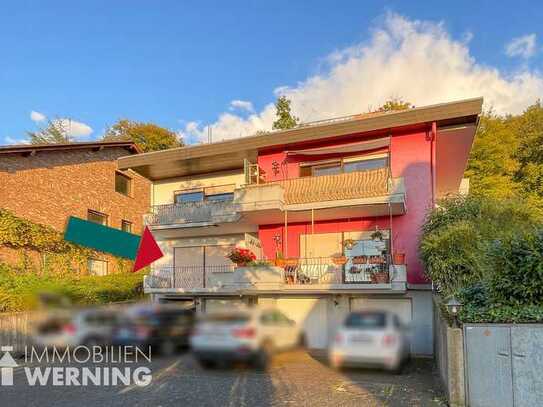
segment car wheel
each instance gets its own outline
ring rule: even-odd
[[[171,340],[165,340],[161,343],[160,348],[160,353],[164,356],[170,356],[174,354],[176,349],[175,343]]]
[[[216,367],[216,363],[214,361],[206,359],[199,359],[198,362],[203,369],[212,369]]]
[[[273,351],[273,343],[267,341],[262,344],[261,348],[257,354],[253,364],[257,369],[261,370],[265,370],[268,368]]]
[[[305,349],[307,346],[307,342],[306,335],[303,333],[302,332],[299,336],[298,343],[298,347]]]

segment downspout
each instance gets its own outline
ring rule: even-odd
[[[437,125],[435,121],[433,121],[431,126],[430,141],[431,145],[430,146],[430,160],[431,182],[431,200],[432,208],[436,207],[435,206],[436,200],[436,168],[435,170],[436,162],[436,153],[437,131]]]

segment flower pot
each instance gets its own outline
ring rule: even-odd
[[[276,258],[274,261],[274,265],[278,267],[284,267],[285,265],[285,259],[281,258]]]
[[[393,254],[393,263],[396,265],[404,265],[405,263],[405,253],[398,253],[400,252]]]
[[[382,284],[387,283],[389,283],[389,274],[386,272],[376,272],[378,273],[374,273],[371,275],[371,279],[372,283]]]
[[[332,260],[334,264],[339,266],[344,265],[347,263],[347,257],[345,256],[336,256],[338,257],[333,257]]]
[[[369,258],[365,255],[360,255],[362,256],[357,256],[353,257],[352,262],[354,264],[366,264],[368,259]]]

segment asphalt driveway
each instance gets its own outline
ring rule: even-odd
[[[240,366],[211,370],[203,370],[188,353],[169,358],[154,358],[152,362],[145,365],[152,369],[152,383],[145,387],[117,385],[113,386],[28,386],[23,365],[15,369],[14,386],[0,386],[1,404],[7,406],[126,406],[239,406],[436,406],[445,405],[438,379],[431,360],[413,360],[400,376],[374,370],[355,370],[335,371],[330,369],[319,354],[296,351],[277,356],[267,372],[259,372]]]

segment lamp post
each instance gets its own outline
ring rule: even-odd
[[[449,314],[453,316],[453,327],[458,329],[459,325],[458,314],[462,306],[462,304],[453,296],[447,301],[446,306],[449,313]]]

